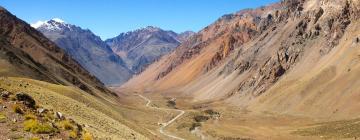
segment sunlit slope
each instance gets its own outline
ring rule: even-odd
[[[339,117],[342,118],[355,117],[359,115],[357,112],[360,106],[359,102],[360,98],[358,91],[360,91],[360,81],[358,78],[360,75],[360,43],[355,40],[360,34],[360,25],[358,21],[352,23],[348,28],[344,36],[340,41],[339,45],[330,53],[325,57],[318,59],[313,55],[308,55],[313,61],[307,59],[302,62],[295,68],[294,72],[290,72],[267,92],[261,96],[258,100],[251,105],[251,108],[262,110],[271,110],[284,113],[294,113],[302,115],[306,115],[335,118]],[[302,67],[305,65],[309,65],[309,67]]]
[[[159,91],[155,93],[177,93],[172,96],[190,97],[194,103],[221,101],[231,105],[239,106],[256,111],[269,111],[318,117],[348,118],[357,116],[358,102],[357,90],[359,92],[359,71],[358,67],[360,38],[359,33],[360,2],[355,0],[326,1],[322,0],[292,0],[280,2],[281,8],[270,6],[258,9],[241,11],[241,18],[236,17],[239,13],[220,21],[228,21],[229,24],[220,24],[216,22],[199,33],[198,40],[193,40],[193,44],[205,43],[197,50],[195,45],[191,45],[185,53],[181,53],[180,49],[189,44],[183,43],[174,53],[165,57],[138,76],[129,81],[123,88],[132,88],[147,91]],[[222,35],[217,32],[207,32],[215,25],[223,25],[217,26]],[[243,32],[247,33],[256,32],[250,35],[248,40],[243,36]],[[248,14],[255,17],[244,21]],[[246,26],[239,29],[237,23],[241,23]],[[177,61],[180,54],[187,54],[180,57],[182,61]],[[225,50],[231,50],[228,54],[224,55]],[[208,36],[217,36],[212,38]]]
[[[127,139],[147,139],[142,135],[136,132],[127,126],[123,125],[122,122],[126,124],[125,120],[120,120],[121,116],[115,114],[120,114],[114,110],[116,109],[111,108],[108,103],[86,93],[78,89],[73,87],[57,85],[30,79],[22,78],[17,78],[11,77],[7,78],[1,77],[0,82],[0,87],[5,89],[14,93],[21,92],[27,93],[33,97],[38,103],[46,108],[56,110],[62,112],[65,116],[73,119],[81,124],[85,125],[85,129],[89,130],[93,134],[95,138]]]

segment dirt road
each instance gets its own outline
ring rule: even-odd
[[[141,95],[137,94],[135,95],[137,95],[143,99],[147,102],[145,106],[151,108],[162,110],[167,110],[180,112],[180,113],[169,121],[165,123],[162,123],[162,125],[159,130],[160,133],[166,136],[171,138],[180,140],[184,140],[184,139],[170,134],[165,132],[166,131],[164,131],[166,127],[172,123],[177,119],[182,116],[185,112],[184,110],[175,109],[159,108],[154,107],[150,106],[151,102],[151,100]]]

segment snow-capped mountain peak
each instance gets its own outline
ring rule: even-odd
[[[64,28],[66,28],[70,29],[70,27],[71,25],[66,23],[65,21],[59,18],[53,18],[53,19],[45,21],[38,21],[35,23],[30,25],[33,27],[37,29],[42,28],[49,30],[60,30]]]

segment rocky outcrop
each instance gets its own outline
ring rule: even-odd
[[[301,68],[300,64],[305,65],[306,68],[315,66],[317,61],[327,58],[335,53],[332,51],[338,46],[341,41],[349,40],[349,36],[344,38],[347,32],[356,32],[348,29],[354,24],[357,24],[359,16],[359,2],[355,0],[342,0],[338,1],[318,0],[285,0],[269,6],[262,7],[255,9],[247,9],[233,14],[225,15],[212,24],[206,27],[189,40],[183,43],[172,53],[157,63],[152,68],[136,77],[125,88],[130,87],[132,83],[143,84],[146,91],[154,90],[157,91],[177,89],[173,92],[180,93],[184,93],[184,96],[189,96],[196,101],[227,100],[237,105],[247,105],[247,103],[269,91],[275,85],[290,73],[299,73],[304,71],[296,70]],[[356,36],[351,36],[350,40],[354,42],[353,45],[357,42]],[[154,83],[150,85],[140,82],[144,81]],[[142,77],[151,78],[140,81]],[[290,81],[295,79],[286,79]]]
[[[271,14],[267,15],[264,13],[273,12],[281,6],[278,4],[274,4],[267,7],[263,7],[256,9],[248,9],[237,12],[237,13],[225,15],[220,18],[214,23],[206,27],[191,39],[184,43],[175,51],[176,57],[167,68],[158,75],[157,80],[165,76],[169,73],[176,67],[184,62],[185,60],[190,59],[200,53],[203,48],[219,40],[222,40],[222,42],[219,46],[217,52],[214,53],[210,61],[204,66],[203,71],[206,72],[214,68],[215,67],[232,52],[235,48],[239,48],[243,44],[249,41],[254,37],[258,35],[261,31],[266,29],[272,22],[273,18]],[[262,18],[265,14],[266,18]]]
[[[231,73],[233,71],[238,71],[241,75],[244,70],[251,74],[241,82],[235,92],[243,94],[253,94],[254,96],[258,96],[266,91],[275,83],[301,59],[304,52],[308,48],[308,43],[319,38],[326,38],[327,41],[325,45],[320,46],[320,54],[325,55],[331,51],[336,46],[343,35],[347,27],[351,22],[351,18],[357,17],[355,13],[350,14],[351,9],[350,6],[351,1],[340,1],[336,11],[330,8],[326,8],[326,2],[322,1],[323,5],[311,9],[305,9],[304,5],[306,1],[296,0],[290,1],[284,1],[283,4],[291,11],[281,11],[270,17],[279,17],[273,22],[265,22],[269,24],[258,24],[274,28],[264,35],[274,33],[282,25],[287,23],[290,19],[298,22],[293,30],[286,39],[282,40],[279,46],[273,46],[274,48],[279,47],[273,52],[268,52],[267,58],[262,61],[255,61],[262,58],[253,58],[259,56],[252,56],[249,54],[257,55],[259,50],[263,48],[257,45],[252,46],[250,51],[244,52],[240,49],[238,54],[245,55],[245,57],[239,58],[238,56],[233,58],[233,60],[228,63],[221,74]],[[262,41],[261,38],[259,44]],[[270,18],[264,19],[269,20]]]

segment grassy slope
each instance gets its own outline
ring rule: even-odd
[[[6,78],[2,77],[0,80],[0,87],[1,87],[15,93],[18,92],[25,92],[33,96],[35,100],[37,100],[39,104],[47,108],[61,111],[63,113],[67,116],[72,118],[81,124],[85,124],[87,129],[91,132],[98,138],[126,139],[134,138],[141,139],[148,139],[144,136],[136,132],[127,126],[126,126],[121,123],[126,123],[125,120],[121,120],[120,113],[115,110],[108,104],[106,104],[110,102],[105,102],[78,89],[73,87],[63,86],[59,85],[51,84],[44,82],[23,78],[18,78],[12,77]],[[23,86],[28,84],[28,86]]]

